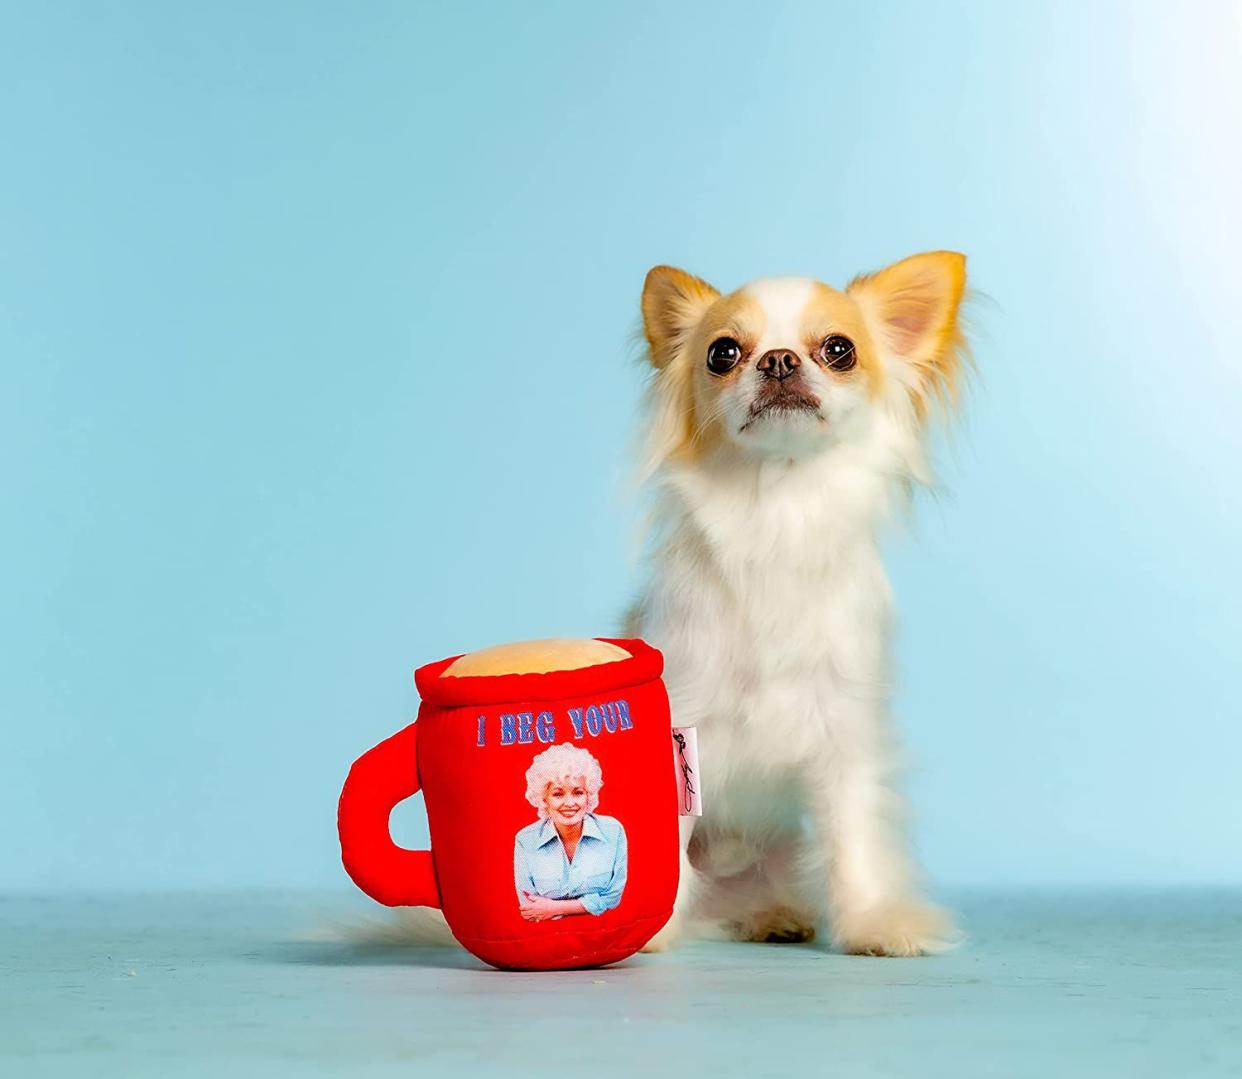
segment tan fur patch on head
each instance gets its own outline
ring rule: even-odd
[[[743,344],[756,340],[763,330],[763,311],[741,290],[723,296],[701,279],[669,267],[657,267],[649,273],[643,295],[644,326],[656,375],[650,390],[651,421],[644,473],[651,473],[663,463],[696,456],[719,436],[711,414],[704,411],[696,393],[696,379],[710,343],[721,336],[734,336]]]
[[[858,306],[848,295],[820,282],[815,282],[811,297],[802,315],[803,346],[810,357],[815,357],[825,339],[838,334],[847,338],[854,344],[857,366],[854,370],[842,373],[828,371],[831,377],[843,379],[864,379],[868,394],[872,397],[878,397],[884,387],[884,369],[877,354],[864,317]]]
[[[679,458],[691,457],[706,452],[723,437],[711,401],[700,391],[706,377],[703,372],[707,352],[713,342],[723,337],[732,337],[738,341],[747,357],[752,353],[764,331],[766,321],[762,308],[743,288],[717,299],[705,313],[699,323],[689,335],[685,346],[675,365],[677,378],[683,382],[684,420],[676,453]],[[743,361],[729,374],[712,377],[723,384],[736,377],[746,368]]]
[[[749,355],[757,345],[766,327],[766,318],[761,305],[742,288],[718,299],[705,313],[695,330],[688,338],[690,356],[705,359],[710,345],[719,338],[728,337],[736,339],[741,345],[745,355]],[[735,371],[740,370],[743,365],[739,364]]]

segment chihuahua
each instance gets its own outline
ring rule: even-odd
[[[649,271],[642,296],[643,325],[652,372],[644,476],[655,481],[651,573],[627,620],[626,635],[644,637],[663,650],[674,724],[698,727],[705,815],[682,818],[682,873],[674,915],[648,949],[665,950],[696,922],[743,940],[804,941],[826,927],[839,948],[854,954],[908,956],[942,951],[957,939],[950,917],[922,896],[904,832],[895,775],[898,755],[888,717],[890,592],[876,536],[885,517],[927,478],[925,432],[932,415],[955,402],[967,357],[958,315],[965,284],[965,258],[942,250],[913,256],[839,289],[805,278],[764,278],[726,295],[691,274],[663,265]]]

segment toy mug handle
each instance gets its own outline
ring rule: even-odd
[[[417,724],[412,724],[365,752],[352,766],[342,790],[338,808],[338,830],[344,867],[355,883],[369,896],[388,906],[418,905],[439,908],[441,903],[431,851],[403,849],[393,842],[389,829],[389,817],[394,806],[420,790],[416,764]]]

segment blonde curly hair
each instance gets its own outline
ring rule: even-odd
[[[599,763],[590,752],[569,742],[565,742],[551,747],[535,756],[526,774],[526,799],[537,811],[540,819],[547,819],[549,815],[545,802],[545,794],[549,786],[561,781],[571,781],[580,777],[587,792],[587,813],[593,812],[599,803],[599,792],[603,785],[602,773]]]

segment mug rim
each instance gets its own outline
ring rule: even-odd
[[[606,692],[651,681],[660,677],[663,670],[663,654],[641,639],[596,637],[592,639],[620,647],[629,653],[629,658],[607,661],[576,669],[550,672],[488,675],[444,676],[444,671],[465,653],[459,654],[418,667],[414,673],[414,681],[423,702],[440,705],[488,705],[512,702],[562,699],[586,693]]]

